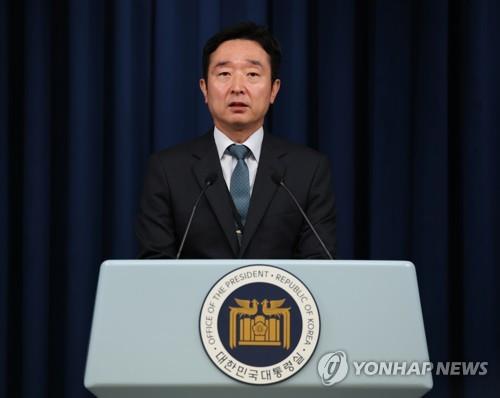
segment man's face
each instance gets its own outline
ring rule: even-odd
[[[215,124],[221,130],[227,133],[240,132],[253,132],[263,125],[264,119],[269,107],[274,101],[281,85],[279,80],[271,81],[271,72],[270,57],[258,43],[250,40],[237,39],[224,42],[211,54],[208,70],[207,81],[200,79],[200,87]]]

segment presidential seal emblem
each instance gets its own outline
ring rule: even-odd
[[[234,379],[245,383],[259,385],[268,385],[286,380],[302,369],[311,357],[319,340],[320,320],[318,309],[311,292],[297,277],[280,268],[267,265],[250,265],[235,270],[227,274],[217,281],[205,298],[200,314],[200,334],[203,345],[210,359],[222,372]]]

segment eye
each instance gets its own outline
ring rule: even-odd
[[[256,77],[260,76],[259,73],[255,72],[250,72],[249,71],[248,76],[253,78]]]
[[[226,71],[221,71],[223,72],[220,72],[216,75],[219,76],[223,76],[223,77],[231,75],[230,74],[230,73]]]

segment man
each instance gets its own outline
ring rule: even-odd
[[[199,84],[215,126],[213,130],[191,142],[161,151],[151,156],[144,186],[137,226],[141,258],[175,258],[195,201],[202,190],[207,189],[197,208],[182,251],[181,258],[259,258],[263,259],[288,258],[326,258],[326,254],[289,195],[279,182],[284,181],[306,212],[331,253],[335,254],[335,210],[328,162],[326,157],[311,149],[290,143],[264,132],[263,127],[265,115],[277,96],[280,86],[278,75],[281,53],[278,43],[266,29],[251,23],[243,23],[220,32],[207,41],[203,54],[203,76]]]

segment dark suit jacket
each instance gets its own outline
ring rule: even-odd
[[[271,179],[273,173],[283,177],[286,183],[308,215],[331,252],[335,256],[335,211],[329,163],[325,156],[309,148],[294,144],[265,133],[241,247],[238,245],[230,195],[224,180],[212,131],[192,141],[153,154],[150,159],[141,200],[136,232],[140,243],[140,258],[175,258],[183,234],[195,200],[201,191],[208,175],[215,173],[219,176],[199,204],[182,253],[182,258],[221,259],[235,258],[272,259],[305,258],[325,258],[324,252],[286,191]]]

